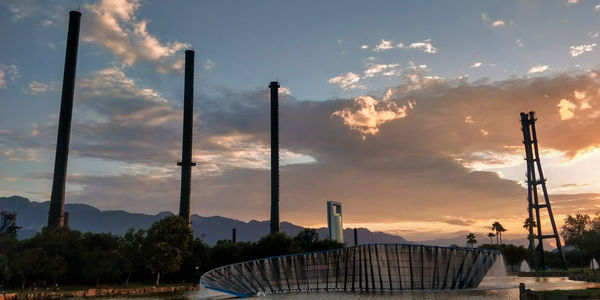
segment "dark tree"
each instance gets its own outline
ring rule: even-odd
[[[590,224],[590,219],[588,215],[578,213],[574,216],[568,215],[565,221],[561,231],[561,235],[565,241],[565,245],[569,245],[581,249],[583,238],[584,231],[587,229]]]
[[[185,257],[188,256],[188,246],[193,237],[192,232],[184,218],[176,215],[172,215],[164,218],[156,222],[148,229],[147,233],[146,244],[144,248],[146,261],[150,270],[156,274],[156,285],[158,286],[160,282],[160,273],[164,274],[178,271]]]
[[[85,233],[83,236],[83,244],[86,249],[84,256],[85,267],[83,271],[84,276],[89,280],[94,280],[97,286],[102,279],[108,280],[115,279],[120,275],[119,252],[120,239],[118,236],[108,233]]]
[[[266,257],[296,253],[300,252],[301,250],[296,241],[283,233],[279,232],[271,233],[264,237],[259,240],[255,247],[257,257]]]
[[[144,267],[144,253],[143,248],[146,236],[145,231],[141,229],[136,231],[134,228],[130,228],[124,235],[120,244],[119,252],[122,268],[126,276],[124,286],[127,287],[134,271],[142,271]]]

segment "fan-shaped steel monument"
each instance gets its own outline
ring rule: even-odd
[[[247,297],[262,294],[311,291],[347,291],[351,292],[382,291],[460,289],[477,287],[489,269],[500,256],[500,252],[493,250],[457,248],[404,244],[369,244],[332,250],[271,257],[224,266],[209,271],[202,276],[200,281],[203,287],[243,297]]]

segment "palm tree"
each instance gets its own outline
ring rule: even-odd
[[[467,245],[468,243],[473,249],[473,245],[477,243],[476,237],[473,233],[469,233],[466,237],[467,241]]]
[[[488,233],[488,237],[490,238],[490,245],[492,245],[493,241],[492,243],[492,239],[495,235],[496,236],[493,232],[489,232],[491,233]]]
[[[498,222],[496,229],[498,235],[499,233],[500,237],[500,244],[503,244],[502,239],[502,233],[506,231],[508,231],[499,223]]]
[[[496,231],[496,244],[499,244],[498,239],[499,236],[498,233],[497,229],[499,224],[500,226],[500,223],[496,221],[495,220],[492,224],[492,231]]]
[[[534,219],[532,218],[527,218],[524,220],[523,227],[523,228],[527,230],[528,232],[528,240],[529,240],[531,244],[533,244],[533,240],[535,236],[533,233],[533,228],[537,227],[537,225]]]
[[[530,228],[534,228],[538,226],[533,218],[527,218],[524,220],[523,227],[523,228],[529,231]]]

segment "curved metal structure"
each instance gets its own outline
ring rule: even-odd
[[[421,245],[399,244],[369,244],[332,250],[271,257],[224,266],[209,271],[202,276],[200,281],[203,287],[243,297],[248,297],[261,294],[308,291],[386,291],[460,289],[477,287],[489,269],[500,255],[499,251],[464,248],[451,248]]]

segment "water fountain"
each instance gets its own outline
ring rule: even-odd
[[[526,260],[522,260],[524,261],[520,264],[520,268],[519,271],[522,272],[532,272],[532,270],[530,266],[529,265]]]
[[[201,279],[201,286],[242,297],[264,294],[273,294],[310,291],[345,292],[367,292],[421,290],[450,290],[476,288],[488,271],[501,256],[498,251],[486,249],[454,248],[405,244],[370,244],[331,250],[271,257],[230,265],[214,269],[204,274]]]

